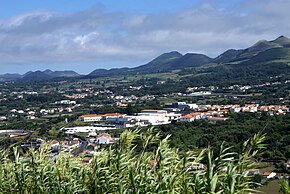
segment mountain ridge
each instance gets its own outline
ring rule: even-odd
[[[81,76],[81,75],[71,70],[57,71],[53,71],[49,69],[47,69],[43,71],[38,70],[36,71],[29,71],[23,74],[22,75],[17,73],[13,74],[6,74],[0,75],[0,81],[12,81],[16,80],[27,81],[38,81],[47,80],[55,78],[61,78],[65,77],[66,78],[73,77],[77,77]]]
[[[30,71],[22,75],[18,74],[8,74],[0,75],[0,81],[7,80],[39,81],[57,78],[67,78],[71,77],[90,78],[108,76],[143,74],[165,72],[175,70],[180,70],[190,68],[196,68],[211,64],[221,65],[228,64],[235,64],[232,68],[239,66],[250,65],[254,66],[258,63],[268,62],[275,60],[290,60],[290,39],[284,36],[280,36],[272,41],[262,40],[258,41],[248,48],[235,50],[236,49],[229,49],[214,58],[208,57],[207,55],[196,53],[188,53],[182,54],[177,51],[173,51],[161,54],[147,63],[136,67],[128,68],[129,67],[106,69],[96,69],[87,75],[82,76],[74,71],[54,71],[47,69],[43,71]]]

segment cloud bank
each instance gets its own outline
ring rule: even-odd
[[[163,13],[152,13],[128,14],[120,12],[108,12],[102,8],[97,6],[79,12],[67,14],[48,12],[34,12],[16,16],[7,20],[0,20],[0,64],[5,64],[70,63],[76,63],[89,62],[99,64],[103,62],[117,61],[130,64],[143,61],[147,62],[152,58],[164,52],[175,50],[185,53],[190,52],[203,53],[213,57],[230,48],[244,48],[250,46],[260,39],[273,39],[281,35],[290,36],[290,13],[288,9],[290,5],[290,1],[282,0],[254,0],[252,1],[243,1],[230,7],[222,8],[215,5],[209,1],[187,9]],[[99,65],[100,67],[111,68],[106,66]]]

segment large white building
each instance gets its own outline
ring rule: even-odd
[[[142,110],[140,114],[139,112],[138,114],[139,115],[134,118],[139,121],[143,121],[149,125],[156,125],[169,124],[170,122],[169,117],[167,115],[167,111],[165,110]]]
[[[108,114],[103,114],[97,115],[99,114],[93,114],[83,115],[79,117],[79,120],[85,122],[92,122],[104,120],[109,122],[117,120],[115,119],[121,116],[124,116],[124,114],[116,113],[106,113]]]
[[[112,125],[96,125],[94,126],[84,126],[74,127],[62,128],[61,131],[62,129],[65,133],[69,134],[80,133],[78,132],[85,133],[90,133],[99,131],[110,130],[117,129],[116,126]]]

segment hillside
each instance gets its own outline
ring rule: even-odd
[[[0,81],[11,81],[15,80],[28,81],[38,81],[47,80],[55,78],[66,78],[75,77],[79,77],[80,75],[74,71],[53,71],[48,69],[43,71],[38,71],[32,72],[34,71],[29,71],[22,75],[20,74],[6,74],[0,75]]]
[[[231,71],[235,72],[236,70],[231,68],[243,69],[243,66],[248,65],[252,65],[252,70],[259,70],[260,68],[258,63],[267,62],[268,64],[275,60],[287,60],[283,62],[285,62],[290,59],[289,49],[290,43],[290,39],[283,36],[281,36],[276,39],[271,41],[261,40],[256,43],[248,48],[236,50],[230,49],[213,59],[205,55],[201,54],[191,53],[187,53],[183,55],[176,51],[165,53],[157,57],[148,63],[134,68],[127,68],[104,70],[106,69],[98,69],[89,74],[89,75],[93,77],[106,76],[125,75],[140,74],[156,73],[165,72],[169,71],[202,67],[208,64],[217,64],[220,66],[228,64],[226,63],[230,63],[236,64],[231,66],[227,66],[227,71]],[[276,72],[277,65],[272,65],[271,68]],[[218,72],[221,71],[217,68],[213,68]],[[213,71],[212,67],[209,71]]]
[[[183,58],[183,55],[178,52],[174,51],[171,52],[162,54],[148,63],[144,65],[139,66],[131,69],[131,72],[153,72],[165,70],[169,70],[170,68],[170,64],[171,64],[175,61],[180,59]]]
[[[36,81],[47,80],[51,78],[51,76],[50,76],[45,73],[40,71],[35,71],[37,72],[31,72],[25,75],[20,79],[23,81]]]
[[[59,78],[75,78],[77,79],[102,77],[121,76],[145,74],[152,74],[170,72],[178,72],[183,71],[183,77],[187,74],[189,79],[192,75],[195,78],[190,81],[199,82],[203,82],[204,78],[218,81],[222,74],[234,80],[238,80],[252,78],[256,76],[273,76],[273,74],[284,74],[289,72],[290,54],[290,39],[284,36],[281,36],[272,41],[262,40],[245,49],[238,49],[240,50],[229,49],[215,58],[211,58],[203,54],[191,53],[182,54],[176,51],[165,53],[155,58],[146,64],[131,68],[123,67],[125,68],[101,69],[96,69],[86,76],[81,76],[73,71],[53,71],[49,70],[32,72],[30,71],[23,75],[15,74],[10,74],[0,75],[0,80],[3,81],[12,80],[35,81],[47,80]]]

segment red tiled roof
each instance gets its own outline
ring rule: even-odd
[[[86,114],[88,115],[84,115],[80,116],[80,118],[91,117],[101,117],[103,115],[93,114]]]
[[[116,113],[107,113],[103,115],[101,116],[122,116],[124,114]]]
[[[268,176],[272,173],[270,172],[265,172],[261,175],[264,176]]]
[[[110,134],[106,133],[101,133],[103,134],[99,134],[97,137],[97,138],[104,137],[108,138],[112,138]]]

